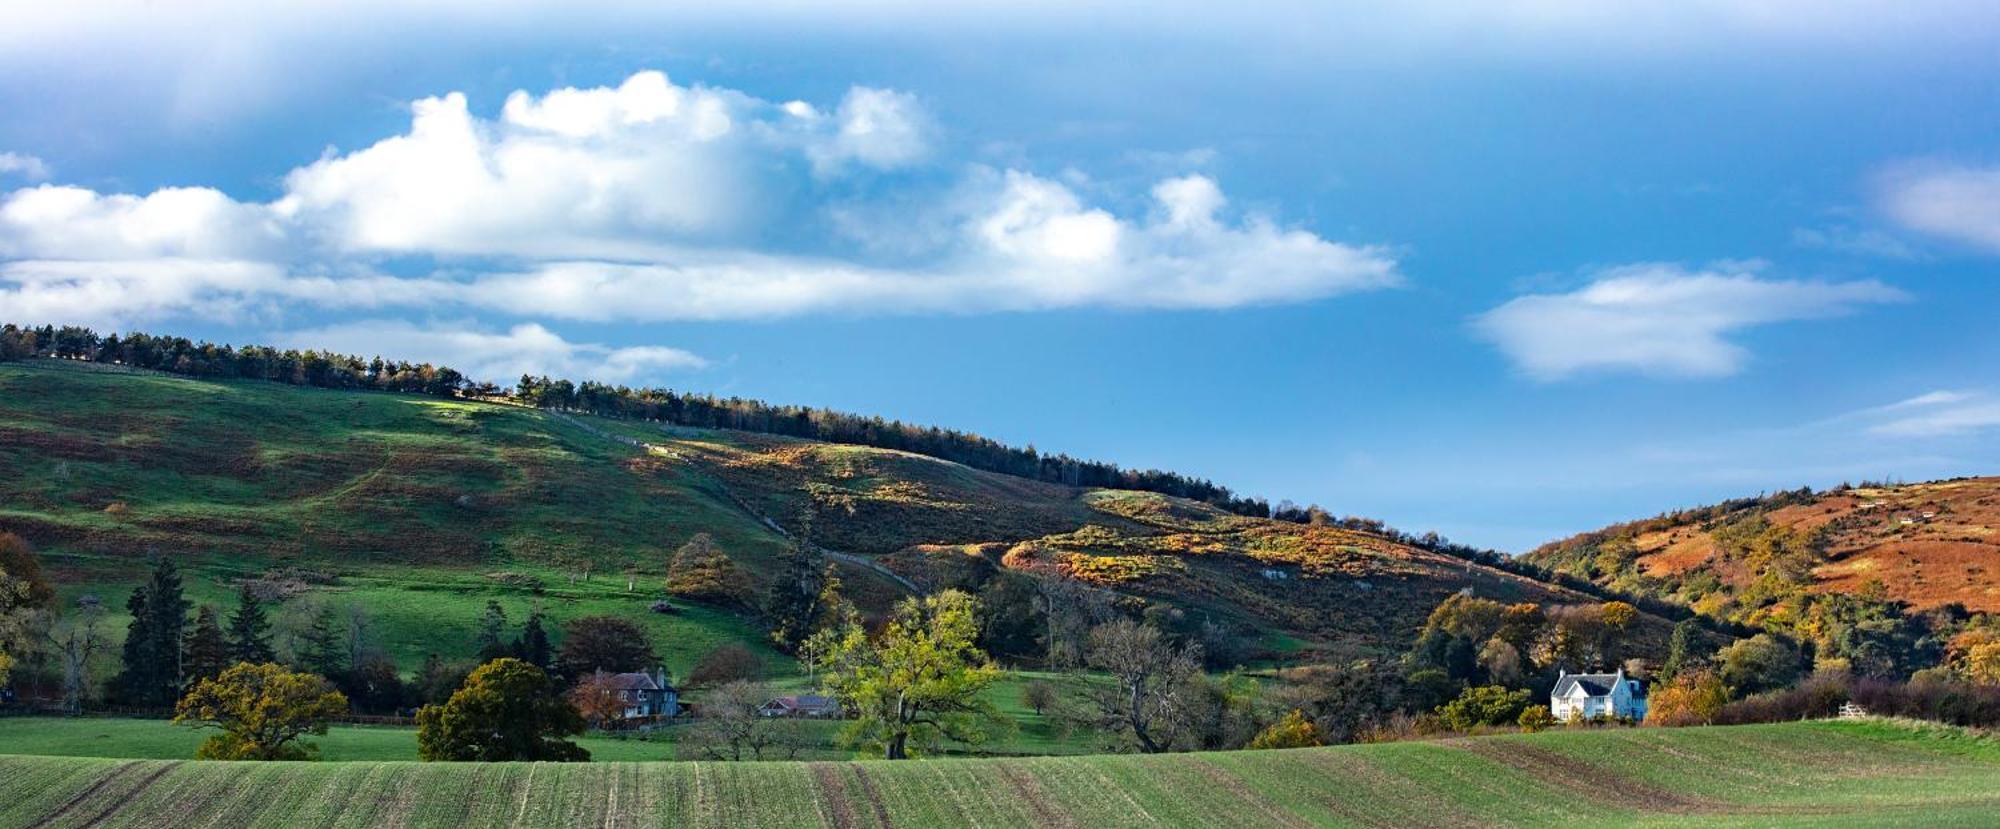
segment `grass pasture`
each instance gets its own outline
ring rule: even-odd
[[[248,764],[15,756],[0,757],[0,826],[830,826],[1670,826],[1990,826],[2000,809],[2000,741],[1949,729],[1880,722],[1817,722],[1724,728],[1588,731],[1276,752],[888,762],[511,764],[321,763]]]

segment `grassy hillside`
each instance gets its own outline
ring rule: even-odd
[[[0,531],[21,533],[42,551],[67,595],[94,593],[116,610],[152,551],[177,558],[197,602],[225,603],[237,579],[263,576],[295,585],[303,598],[359,605],[374,618],[375,634],[408,669],[427,651],[466,655],[480,606],[497,598],[516,621],[537,605],[558,619],[594,612],[644,618],[676,671],[721,640],[760,640],[754,620],[726,610],[696,607],[676,617],[651,614],[670,552],[696,532],[706,532],[754,575],[763,576],[812,503],[818,542],[929,589],[1004,567],[1076,577],[1258,631],[1266,654],[1308,649],[1335,656],[1400,650],[1433,604],[1463,587],[1507,600],[1586,601],[1585,596],[1360,532],[1252,519],[1157,494],[1071,488],[985,472],[909,453],[741,433],[551,414],[518,406],[241,381],[206,381],[69,361],[33,360],[0,367]],[[853,566],[847,582],[870,605],[881,607],[903,589],[875,570]],[[570,577],[588,565],[590,581]]]
[[[1877,722],[1817,722],[1719,728],[1588,731],[1272,752],[911,762],[530,764],[300,763],[242,764],[0,756],[0,825],[41,826],[646,826],[1379,826],[1988,826],[2000,805],[2000,743],[1960,731]]]
[[[1867,486],[1819,493],[1793,492],[1686,511],[1616,526],[1550,544],[1528,554],[1535,562],[1628,589],[1676,595],[1702,611],[1720,611],[1734,599],[1769,587],[1758,583],[1777,569],[1799,569],[1808,590],[1821,593],[1876,591],[1921,610],[1956,602],[1975,612],[2000,612],[2000,478],[1988,477],[1891,486]]]

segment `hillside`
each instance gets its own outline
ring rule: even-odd
[[[891,826],[1615,826],[1982,826],[2000,809],[2000,744],[1962,731],[1880,722],[1814,722],[1764,726],[1654,730],[1600,730],[1284,751],[915,762],[510,764],[324,763],[233,763],[0,756],[0,825],[57,827],[186,825],[487,827],[536,825],[884,827]]]
[[[1821,492],[1790,492],[1675,513],[1607,528],[1543,546],[1526,556],[1535,563],[1630,589],[1677,595],[1699,609],[1717,611],[1734,598],[1759,590],[1759,579],[1795,569],[1810,592],[1853,594],[1876,591],[1921,611],[1954,603],[1976,612],[2000,612],[2000,478],[1988,477],[1900,485],[1866,486]]]
[[[1266,657],[1300,652],[1346,656],[1400,651],[1433,605],[1462,588],[1509,601],[1584,602],[1587,596],[1364,532],[1248,518],[1201,503],[1151,493],[1071,487],[983,471],[908,452],[747,433],[552,413],[514,405],[245,381],[199,380],[97,364],[45,359],[0,366],[0,530],[19,532],[41,550],[68,594],[94,592],[116,609],[152,551],[175,557],[189,572],[194,600],[220,603],[240,578],[277,579],[302,594],[359,605],[370,613],[392,654],[409,667],[428,650],[466,649],[481,605],[495,597],[517,619],[538,605],[557,618],[606,611],[646,618],[678,671],[704,647],[728,639],[760,641],[753,620],[729,608],[695,606],[676,616],[649,615],[672,550],[700,531],[760,580],[810,511],[814,540],[847,566],[849,588],[875,609],[909,588],[978,584],[1000,571],[1031,571],[1074,578],[1228,625]]]

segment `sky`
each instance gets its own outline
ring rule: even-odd
[[[436,361],[503,384],[527,372],[816,405],[974,431],[1010,443],[1207,477],[1237,489],[1512,552],[1622,519],[1777,489],[2000,472],[2000,6],[1982,2],[1535,0],[1288,3],[719,3],[682,11],[654,3],[189,3],[0,3],[0,318]]]

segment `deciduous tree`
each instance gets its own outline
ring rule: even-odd
[[[564,677],[577,679],[596,671],[625,672],[645,670],[656,666],[659,661],[645,632],[636,624],[624,618],[605,615],[578,617],[565,624],[563,641],[556,662],[556,672]]]
[[[1084,656],[1087,666],[1109,674],[1113,683],[1083,681],[1079,687],[1080,695],[1091,702],[1097,724],[1113,733],[1125,733],[1142,752],[1153,753],[1171,750],[1181,732],[1191,726],[1187,714],[1195,708],[1193,696],[1201,690],[1193,685],[1200,676],[1202,662],[1199,644],[1176,645],[1155,627],[1120,618],[1092,628]]]
[[[700,717],[676,742],[676,754],[681,759],[738,761],[742,760],[793,759],[808,745],[807,722],[798,718],[761,716],[759,708],[773,696],[770,687],[755,682],[734,681],[720,685],[703,697]]]
[[[586,761],[589,752],[564,738],[582,733],[585,722],[574,706],[561,697],[549,676],[542,670],[510,656],[488,662],[472,672],[445,704],[422,707],[417,715],[419,758],[428,761]]]
[[[178,704],[174,723],[193,726],[221,728],[223,732],[209,737],[198,750],[197,758],[215,760],[296,760],[317,758],[317,747],[298,740],[305,735],[325,735],[329,719],[347,712],[347,699],[319,676],[288,670],[279,665],[238,663],[214,678],[201,680]]]
[[[985,726],[1001,719],[983,693],[999,678],[999,670],[977,646],[977,600],[961,591],[948,590],[920,599],[907,599],[900,603],[879,636],[871,638],[855,619],[818,634],[831,642],[816,657],[827,689],[860,716],[847,730],[849,740],[879,751],[888,759],[905,759],[920,746],[940,739],[972,744],[985,740]]]
[[[626,706],[622,691],[613,681],[611,675],[601,671],[596,671],[579,679],[566,696],[588,724],[601,729],[607,727],[620,719]]]
[[[1515,723],[1528,704],[1529,692],[1525,690],[1512,691],[1502,686],[1490,685],[1465,689],[1458,698],[1438,708],[1437,713],[1440,724],[1454,731],[1467,731],[1479,726],[1498,725]]]
[[[1648,710],[1645,724],[1651,726],[1684,726],[1713,724],[1728,702],[1728,693],[1723,681],[1715,672],[1705,669],[1695,669],[1682,672],[1663,687],[1656,687],[1648,699]]]
[[[691,671],[687,680],[691,687],[714,687],[737,681],[754,681],[762,671],[762,662],[755,653],[743,645],[733,643],[719,646],[701,657]]]

